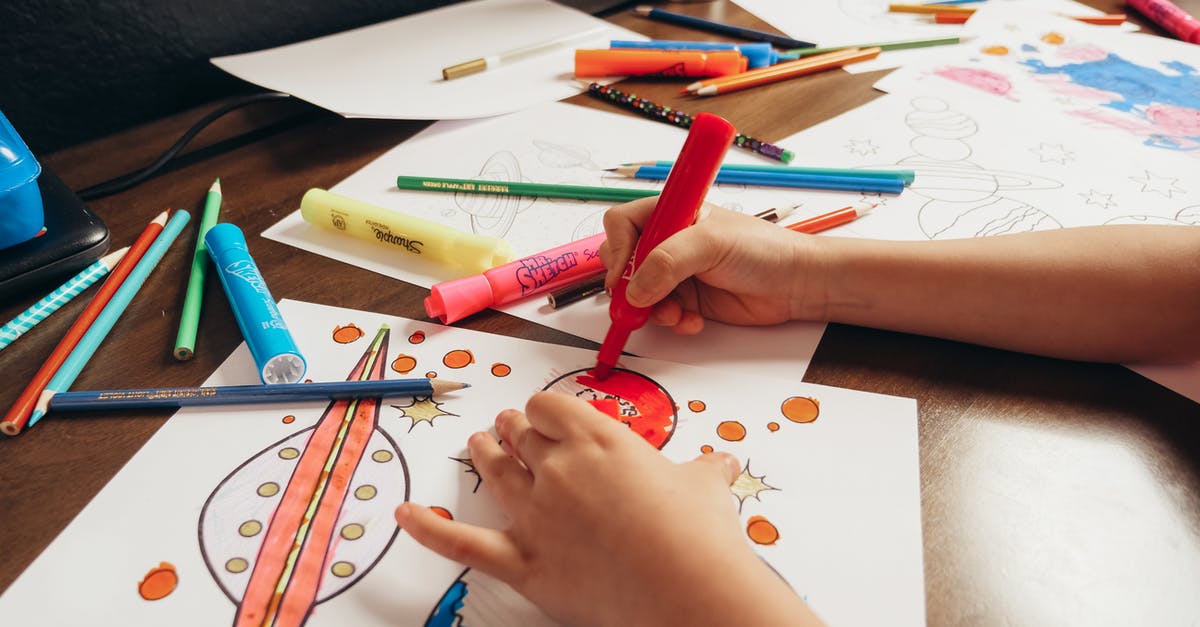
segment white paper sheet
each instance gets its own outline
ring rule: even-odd
[[[504,237],[518,258],[602,232],[602,214],[612,203],[449,194],[395,189],[397,174],[659,189],[662,183],[616,177],[602,170],[624,162],[676,159],[687,131],[658,122],[561,103],[552,103],[491,120],[440,122],[385,154],[331,189],[335,193],[472,232]],[[768,328],[733,327],[710,322],[700,337],[683,337],[649,325],[633,334],[625,349],[631,353],[699,365],[734,365],[741,371],[800,380],[823,331],[824,324],[794,323]],[[265,231],[264,236],[425,287],[457,276],[445,268],[419,262],[303,222],[299,210]],[[718,185],[709,192],[708,200],[747,213],[805,203],[795,217],[814,215],[845,206],[859,198],[858,194],[830,193],[810,202],[804,190]],[[510,314],[599,342],[610,327],[606,300],[602,297],[553,311],[542,296],[501,308]],[[733,147],[726,156],[729,163],[762,163],[762,158]]]
[[[913,400],[751,376],[732,368],[713,370],[629,357],[621,362],[619,401],[604,401],[647,429],[668,436],[661,448],[670,459],[689,460],[707,447],[736,454],[744,465],[744,478],[732,492],[753,547],[830,625],[924,625],[924,600],[916,406]],[[470,433],[489,429],[498,410],[522,406],[530,394],[545,387],[599,399],[572,373],[594,366],[595,352],[490,335],[376,314],[285,300],[280,307],[316,380],[344,380],[385,324],[390,326],[383,377],[419,376],[431,370],[444,379],[471,382],[472,388],[430,399],[388,399],[345,439],[334,467],[355,469],[343,488],[328,487],[329,493],[346,497],[310,519],[312,532],[331,519],[334,544],[315,568],[295,567],[284,604],[308,575],[322,578],[305,625],[422,625],[464,569],[431,553],[397,531],[391,512],[404,499],[442,508],[457,520],[498,527],[505,523],[467,458],[465,442]],[[314,425],[340,424],[345,411],[328,411],[324,402],[182,409],[163,426],[0,599],[0,616],[13,625],[216,625],[233,623],[250,580],[272,564],[258,548],[288,516],[281,502],[310,454],[325,460]],[[468,572],[462,625],[544,625],[549,621],[506,587],[479,573]],[[243,344],[208,381],[208,385],[248,384],[257,381],[251,355]],[[162,562],[173,564],[179,584],[159,601],[139,597],[139,581]],[[347,456],[369,436],[357,464]],[[587,587],[587,573],[579,573],[580,588]],[[631,551],[639,541],[631,531]]]
[[[246,81],[290,94],[347,117],[407,119],[457,119],[493,116],[568,97],[582,91],[573,74],[575,48],[607,48],[610,39],[643,40],[647,38],[574,9],[546,0],[472,0],[345,32],[267,50],[211,59],[216,66]],[[503,53],[580,33],[591,34],[563,46],[479,73],[448,81],[442,79],[441,69],[474,59]]]
[[[897,13],[888,11],[888,0],[802,0],[787,2],[771,0],[737,0],[737,4],[791,37],[816,43],[821,47],[937,37],[950,37],[970,32],[962,25],[936,24],[930,14]],[[1071,0],[992,0],[988,3],[1011,7],[1019,7],[1032,22],[1055,12],[1078,16],[1099,15],[1101,11]],[[935,58],[945,46],[882,52],[876,59],[845,66],[844,70],[855,73],[898,67],[927,58]]]

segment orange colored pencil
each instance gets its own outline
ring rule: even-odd
[[[880,54],[882,48],[872,47],[864,49],[851,48],[802,58],[747,72],[724,77],[694,82],[685,88],[684,93],[700,96],[709,96],[736,91],[760,85],[840,67],[852,63],[873,59]]]
[[[971,14],[965,14],[953,13],[949,14],[943,13],[934,14],[936,24],[965,24],[971,16]]]
[[[784,227],[794,231],[809,234],[815,234],[851,222],[868,213],[874,208],[875,204],[861,204],[846,207],[790,224]]]
[[[1066,16],[1079,21],[1095,25],[1120,25],[1124,23],[1127,18],[1126,14],[1107,14],[1096,16]]]
[[[906,4],[894,3],[889,5],[888,10],[890,12],[927,14],[954,14],[971,15],[977,10],[971,7],[964,7],[952,5],[934,4]]]
[[[60,341],[0,423],[0,431],[10,436],[18,435],[26,424],[39,397],[51,379],[134,267],[162,230],[167,220],[168,212],[164,211],[148,224],[129,249],[124,257],[111,272],[109,276]]]

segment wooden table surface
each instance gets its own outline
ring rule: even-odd
[[[1053,360],[922,337],[834,324],[828,328],[805,379],[812,382],[918,399],[927,616],[933,625],[1200,625],[1200,406],[1120,366]],[[202,133],[170,171],[128,191],[90,203],[111,229],[114,248],[130,243],[151,217],[169,206],[199,213],[207,187],[219,176],[225,192],[222,220],[241,225],[274,296],[423,319],[426,290],[257,236],[297,207],[302,194],[311,187],[329,188],[428,124],[424,122],[347,120],[292,100],[243,108]],[[0,439],[0,592],[8,587],[170,415],[165,410],[47,420],[20,437]],[[190,226],[182,242],[172,248],[74,385],[75,389],[199,385],[242,340],[217,282],[208,281],[196,358],[180,363],[171,354],[196,230]],[[830,72],[694,103],[677,97],[678,84],[630,79],[622,88],[693,113],[706,110],[728,117],[744,133],[773,142],[880,96],[869,86],[886,72],[860,74]],[[206,106],[41,159],[75,190],[146,165],[212,106]],[[80,297],[1,353],[0,409],[9,407],[88,300]],[[459,324],[467,328],[583,347],[596,344],[491,310]],[[670,5],[671,9],[758,28],[770,28],[731,3],[719,1]],[[608,19],[656,38],[718,38],[620,13]],[[0,320],[9,320],[43,295],[37,290],[0,304]],[[570,102],[613,110],[581,94]],[[1120,13],[1118,2],[1092,2],[1098,7]],[[1179,3],[1199,15],[1200,0]]]

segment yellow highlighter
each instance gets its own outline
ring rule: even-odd
[[[498,238],[463,232],[444,225],[335,194],[319,188],[312,188],[302,197],[300,210],[303,219],[310,224],[339,231],[356,238],[376,242],[402,252],[476,273],[510,262],[513,256],[507,241]]]

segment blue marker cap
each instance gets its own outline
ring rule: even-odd
[[[610,48],[664,49],[669,50],[737,50],[748,59],[748,69],[752,69],[769,66],[777,62],[779,57],[777,52],[770,43],[764,42],[738,44],[723,42],[712,42],[661,40],[640,41],[624,40],[610,40]]]
[[[212,226],[205,237],[205,242],[240,329],[259,371],[262,382],[267,384],[299,382],[305,374],[306,362],[297,347],[256,264],[250,255],[243,233],[237,226],[226,222]]]

